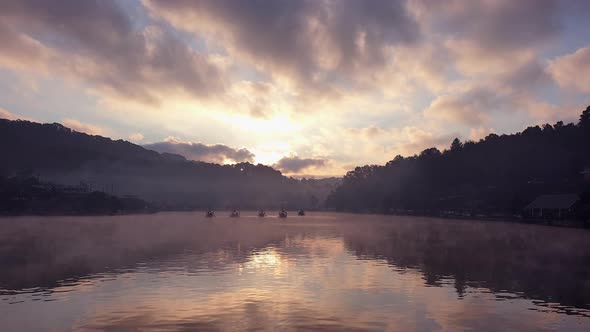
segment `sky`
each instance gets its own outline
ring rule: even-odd
[[[288,176],[341,176],[358,165],[383,164],[397,155],[410,156],[430,147],[447,148],[454,137],[476,141],[491,133],[514,133],[532,125],[558,121],[574,122],[590,102],[590,1],[581,0],[398,0],[292,0],[150,0],[90,1],[4,0],[0,2],[0,117],[61,123],[77,131],[127,140],[161,152],[179,153],[189,159],[220,163],[252,162],[273,166]]]

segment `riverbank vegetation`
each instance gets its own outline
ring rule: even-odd
[[[538,196],[548,194],[577,194],[580,198],[575,218],[589,219],[590,194],[588,182],[588,167],[590,163],[590,106],[581,115],[578,124],[561,122],[530,127],[519,133],[507,135],[491,134],[477,142],[454,140],[448,149],[441,151],[435,148],[429,148],[416,155],[408,157],[398,156],[384,165],[368,165],[356,168],[346,174],[341,185],[327,198],[327,206],[337,210],[363,212],[434,215],[496,216],[501,217],[522,215],[526,206]]]

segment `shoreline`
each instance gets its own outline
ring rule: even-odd
[[[306,212],[333,213],[339,213],[359,215],[393,216],[402,217],[423,217],[442,220],[451,220],[493,222],[497,222],[546,226],[574,228],[590,228],[590,221],[574,220],[561,220],[549,219],[529,218],[505,216],[472,216],[450,215],[414,214],[379,213],[371,212],[343,211],[328,209],[317,209],[315,210],[306,210]],[[138,215],[153,215],[163,213],[205,213],[207,209],[181,210],[173,210],[134,211],[111,213],[98,214],[72,213],[66,214],[54,213],[42,214],[44,213],[7,214],[0,214],[0,219],[27,217],[109,217]],[[226,212],[230,213],[231,209],[214,210],[218,213]],[[257,209],[247,209],[241,211],[249,211],[254,213],[253,216],[257,213]],[[224,214],[220,214],[215,217],[224,217]],[[295,208],[291,211],[298,211]],[[269,217],[273,215],[268,214]]]

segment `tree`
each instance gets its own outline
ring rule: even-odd
[[[434,148],[430,148],[423,150],[420,154],[420,158],[437,157],[441,155],[441,153],[438,149],[433,147]]]
[[[463,143],[457,138],[455,138],[452,142],[450,148],[451,151],[458,151],[462,149],[463,147]]]
[[[562,129],[564,126],[564,125],[563,121],[558,121],[554,126],[555,129],[558,130]]]
[[[580,116],[580,119],[578,125],[583,128],[586,129],[590,129],[590,106],[588,106],[582,113]]]
[[[554,127],[550,124],[547,123],[542,126],[542,128],[543,132],[548,133],[550,133],[554,131]]]
[[[472,147],[476,145],[476,144],[477,143],[472,140],[468,140],[463,143],[463,148],[468,148]]]

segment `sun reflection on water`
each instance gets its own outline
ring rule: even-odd
[[[373,331],[444,330],[508,330],[531,331],[544,330],[587,331],[589,314],[576,310],[577,316],[565,315],[570,309],[555,308],[549,303],[530,301],[524,294],[486,288],[484,284],[469,283],[459,291],[457,279],[436,270],[426,271],[412,263],[421,256],[416,230],[407,224],[393,225],[367,224],[353,229],[313,216],[294,223],[278,223],[266,220],[252,227],[252,220],[243,219],[231,224],[222,222],[198,224],[200,242],[194,241],[192,249],[160,256],[151,256],[123,269],[107,269],[85,277],[65,279],[40,294],[36,291],[0,293],[0,308],[5,315],[0,319],[2,330],[14,331],[61,330],[151,330],[166,331],[189,330],[369,330]],[[425,262],[439,268],[440,260],[456,257],[457,252],[433,251],[425,258],[438,260]],[[48,312],[52,319],[29,320],[30,312]],[[428,281],[429,272],[440,276],[435,283]],[[226,240],[215,246],[210,242],[215,236]],[[577,243],[587,243],[587,236],[581,236]],[[392,237],[394,230],[408,236]],[[431,232],[430,228],[418,228],[423,232]],[[493,323],[494,329],[485,328]],[[49,271],[44,264],[43,273]]]
[[[278,267],[282,264],[282,260],[281,256],[276,249],[272,248],[268,248],[263,251],[254,253],[251,257],[249,261],[245,263],[245,266],[249,268],[273,268]]]
[[[244,263],[239,264],[238,269],[238,274],[247,273],[255,273],[261,275],[268,275],[273,276],[285,275],[288,270],[290,261],[284,257],[275,247],[268,247],[259,251],[253,252]]]

